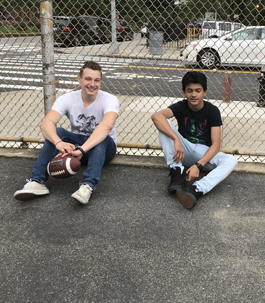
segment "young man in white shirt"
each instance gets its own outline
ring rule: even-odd
[[[83,174],[83,179],[80,183],[79,189],[72,194],[72,197],[83,204],[87,204],[93,191],[96,189],[96,185],[99,181],[103,165],[113,159],[116,153],[116,128],[115,124],[119,111],[119,102],[116,97],[99,89],[102,78],[102,71],[101,67],[98,63],[88,60],[80,70],[78,77],[79,84],[81,85],[81,90],[71,92],[59,97],[53,105],[51,110],[45,117],[41,123],[41,130],[45,139],[46,139],[37,161],[33,167],[31,179],[26,184],[23,189],[15,192],[14,197],[19,200],[28,200],[43,195],[49,194],[49,190],[45,185],[49,177],[47,170],[47,164],[60,152],[64,155],[66,154],[74,156],[79,159],[83,163],[87,163],[87,168]],[[71,131],[55,126],[65,114],[69,118],[71,125]]]

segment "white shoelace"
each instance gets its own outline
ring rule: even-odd
[[[24,186],[24,188],[31,184],[33,182],[30,178],[29,181],[27,178],[26,181],[27,182]]]
[[[82,193],[86,193],[88,189],[91,193],[93,191],[91,187],[87,184],[82,185],[80,186],[80,190]]]

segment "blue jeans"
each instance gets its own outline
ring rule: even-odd
[[[173,140],[162,132],[159,131],[159,138],[164,154],[167,164],[171,168],[176,167],[180,167],[183,172],[184,166],[189,167],[193,165],[203,157],[209,147],[205,145],[201,144],[195,144],[190,142],[181,135],[173,124],[169,119],[168,122],[175,133],[176,133],[180,140],[184,150],[184,158],[183,163],[177,163],[173,160],[173,156],[175,152],[174,144]],[[201,191],[205,194],[222,181],[228,176],[237,165],[238,163],[237,159],[234,156],[219,152],[204,166],[204,171],[211,171],[207,175],[198,181],[194,182],[194,183],[198,188]]]
[[[89,184],[94,191],[96,188],[96,184],[99,182],[102,168],[104,164],[111,161],[114,157],[116,153],[116,144],[110,136],[107,136],[106,139],[90,150],[82,157],[81,162],[83,164],[87,164],[87,168],[83,174],[83,179],[80,183],[80,185],[85,184]],[[45,140],[43,147],[35,164],[33,168],[32,173],[31,180],[35,181],[41,184],[45,184],[48,180],[49,176],[47,172],[47,165],[53,157],[54,158],[58,153],[58,151],[54,145],[54,144],[47,140]],[[62,141],[74,144],[75,145],[77,144],[81,146],[88,138],[88,136],[81,135],[70,132],[62,128],[56,128],[57,134]]]

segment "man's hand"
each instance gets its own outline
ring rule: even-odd
[[[200,171],[198,167],[195,165],[191,166],[186,172],[186,181],[191,182],[195,181],[199,176]]]
[[[73,153],[75,150],[75,145],[73,145],[73,144],[61,141],[60,140],[57,144],[56,142],[56,147],[59,151],[60,153],[61,151],[61,156],[65,156],[66,154],[73,155]]]
[[[82,160],[81,159],[83,156],[82,152],[79,150],[75,150],[72,155],[78,159],[78,160]]]
[[[177,162],[175,163],[182,163],[184,159],[184,150],[180,141],[181,140],[174,140],[174,144],[175,152],[173,156],[173,160]]]

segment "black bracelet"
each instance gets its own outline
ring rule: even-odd
[[[86,155],[85,151],[82,149],[83,148],[78,145],[76,145],[75,148],[76,150],[80,150],[83,156]]]
[[[197,162],[195,164],[198,168],[201,172],[202,171],[204,167],[204,166]]]

